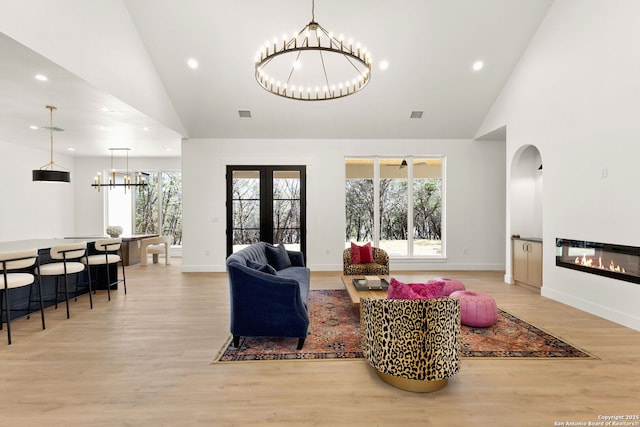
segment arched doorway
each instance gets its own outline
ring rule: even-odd
[[[521,236],[542,238],[542,203],[543,165],[541,155],[538,149],[532,145],[527,145],[516,151],[512,160],[510,182],[510,210],[511,216],[510,235],[517,234]]]
[[[543,166],[541,154],[535,146],[529,145],[522,147],[515,152],[511,164],[509,186],[509,233],[512,237],[511,265],[511,278],[510,282],[538,287],[542,287],[542,247],[543,213],[542,205],[543,199]]]

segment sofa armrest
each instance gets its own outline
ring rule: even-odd
[[[307,306],[302,300],[299,283],[295,280],[272,275],[255,270],[239,264],[233,263],[228,268],[231,301],[231,323],[230,327],[232,334],[244,336],[275,336],[306,337],[309,321]]]

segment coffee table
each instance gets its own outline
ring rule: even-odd
[[[353,284],[353,279],[365,278],[363,276],[351,275],[342,275],[342,281],[345,287],[354,306],[359,308],[360,304],[360,298],[365,297],[378,298],[383,299],[387,297],[388,289],[380,290],[357,290]],[[388,280],[388,276],[379,276],[387,280]]]

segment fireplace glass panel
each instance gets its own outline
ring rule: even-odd
[[[556,242],[556,266],[573,269],[635,283],[640,283],[640,247],[629,246],[558,238]]]

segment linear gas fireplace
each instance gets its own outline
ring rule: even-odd
[[[640,284],[640,247],[627,246],[603,243],[556,238],[556,265],[562,267]]]

